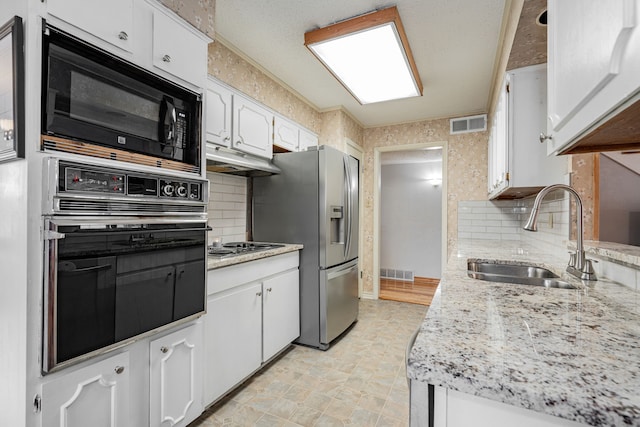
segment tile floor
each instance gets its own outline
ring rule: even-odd
[[[295,345],[225,398],[207,411],[188,427],[234,426],[408,426],[409,401],[404,362],[406,345],[411,335],[421,322],[428,308],[422,305],[380,300],[361,300],[359,320],[352,329],[328,350],[323,351]]]

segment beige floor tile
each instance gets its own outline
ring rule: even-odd
[[[361,300],[359,320],[351,330],[325,351],[294,345],[224,399],[209,409],[188,427],[273,426],[291,427],[295,426],[404,427],[408,425],[409,406],[404,363],[406,345],[409,338],[424,318],[427,307],[412,304],[384,301]]]

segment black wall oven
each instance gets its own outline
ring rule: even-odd
[[[117,156],[119,152],[134,152],[144,156],[133,157],[121,156],[129,161],[150,164],[145,158],[170,160],[163,167],[199,173],[201,165],[201,96],[197,94],[66,34],[52,27],[46,27],[43,40],[42,129],[44,147],[56,150],[79,152],[83,154],[98,156]],[[112,151],[95,149],[96,145],[106,147]]]
[[[44,318],[43,369],[45,373],[85,359],[154,332],[194,318],[205,312],[207,223],[204,213],[207,192],[206,181],[174,182],[175,186],[183,185],[199,197],[162,196],[161,183],[175,178],[146,174],[144,183],[140,183],[140,174],[96,166],[81,165],[50,159],[47,168],[55,183],[46,196],[51,215],[44,215],[45,263],[46,276],[44,289],[45,309]],[[144,209],[143,214],[132,214],[137,209]]]

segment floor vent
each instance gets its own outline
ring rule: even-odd
[[[380,271],[380,278],[408,281],[414,281],[414,275],[413,271],[409,271],[396,269],[382,268]]]
[[[487,114],[482,115],[470,116],[452,119],[450,119],[450,134],[457,134],[484,131],[487,129]]]

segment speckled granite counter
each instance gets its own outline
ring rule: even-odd
[[[412,379],[586,424],[614,426],[640,425],[640,294],[622,285],[603,280],[572,290],[486,282],[467,278],[467,258],[485,258],[531,262],[562,274],[562,280],[577,282],[564,273],[566,257],[561,258],[518,242],[461,242],[451,257],[437,292],[409,356],[407,375]]]
[[[284,244],[283,247],[273,249],[251,252],[245,254],[223,258],[219,258],[211,256],[208,257],[208,270],[219,268],[232,265],[255,260],[273,256],[303,249],[303,245],[299,244]]]

